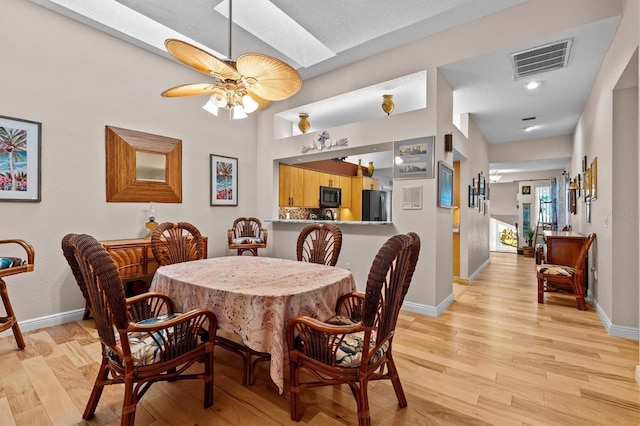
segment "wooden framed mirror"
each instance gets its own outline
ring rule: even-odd
[[[107,202],[149,202],[182,203],[182,195],[181,140],[147,133],[124,129],[111,126],[105,126],[106,154],[106,194]]]

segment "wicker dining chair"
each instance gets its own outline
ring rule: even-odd
[[[544,293],[549,292],[566,293],[575,295],[578,310],[587,310],[587,306],[584,298],[585,294],[584,273],[585,265],[590,247],[596,237],[596,233],[592,233],[584,240],[575,264],[571,266],[548,264],[544,263],[536,266],[538,290],[538,303],[544,303]]]
[[[156,260],[160,266],[189,261],[203,259],[205,256],[205,242],[199,230],[193,225],[187,222],[180,222],[176,223],[168,222],[163,222],[154,229],[151,234],[151,249]]]
[[[236,250],[238,255],[242,255],[246,252],[250,252],[254,256],[258,256],[258,248],[267,248],[267,242],[268,234],[267,230],[263,228],[260,220],[253,217],[242,217],[235,220],[232,227],[227,231],[229,249]]]
[[[85,307],[83,316],[83,320],[89,319],[91,315],[90,308],[91,306],[87,288],[78,263],[75,257],[75,250],[71,242],[77,234],[71,233],[64,236],[61,243],[63,254],[70,268],[78,286],[85,300]]]
[[[124,398],[121,417],[121,425],[134,425],[137,403],[153,383],[160,381],[171,381],[193,379],[201,379],[204,383],[204,409],[213,405],[213,390],[214,343],[217,321],[214,313],[202,308],[181,314],[175,313],[171,299],[163,293],[149,292],[126,299],[122,282],[115,265],[105,248],[93,237],[83,234],[73,236],[70,241],[90,299],[92,312],[102,347],[102,359],[94,386],[82,417],[87,420],[93,416],[105,385],[124,384]],[[191,366],[203,364],[203,372],[187,371]]]
[[[320,224],[314,223],[304,227],[300,233],[297,240],[296,250],[297,260],[333,266],[337,263],[342,244],[342,232],[338,226],[331,224]]]
[[[290,398],[291,420],[300,421],[300,393],[303,389],[327,385],[348,384],[356,400],[359,425],[371,425],[367,392],[368,381],[387,379],[391,380],[400,407],[407,407],[407,402],[392,355],[392,345],[398,314],[415,270],[420,248],[420,239],[416,233],[392,236],[379,250],[370,269],[365,293],[350,293],[341,297],[337,302],[336,315],[325,323],[310,317],[300,316],[290,321],[286,329],[290,363]],[[303,370],[310,372],[310,376],[301,374]],[[303,377],[311,378],[303,382]]]
[[[11,254],[19,254],[26,257],[0,257],[0,295],[6,312],[6,316],[0,318],[0,333],[11,328],[17,345],[20,349],[24,349],[26,345],[15,314],[9,298],[8,291],[4,277],[34,271],[35,251],[33,246],[24,240],[18,239],[5,239],[0,241],[0,245],[4,247],[11,247],[17,251]]]

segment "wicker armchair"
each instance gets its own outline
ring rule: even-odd
[[[340,298],[337,303],[336,316],[326,322],[303,316],[291,320],[286,329],[290,363],[290,407],[292,420],[298,421],[301,417],[299,393],[302,389],[327,385],[348,384],[356,400],[359,425],[371,425],[367,392],[368,381],[386,379],[391,380],[400,407],[406,407],[407,403],[392,355],[392,343],[398,315],[416,266],[420,248],[420,239],[416,233],[393,236],[380,248],[370,269],[365,294],[351,293]],[[311,380],[302,382],[301,375],[303,369],[311,373]]]
[[[205,256],[205,242],[199,230],[192,224],[185,222],[174,223],[170,222],[163,222],[156,227],[152,232],[151,237],[151,249],[156,260],[160,266],[189,261],[203,259]]]
[[[243,217],[235,220],[231,229],[228,230],[228,245],[230,250],[237,250],[237,255],[243,255],[245,251],[250,252],[254,256],[258,256],[258,248],[267,248],[267,242],[268,234],[267,230],[263,228],[260,220],[252,217]]]
[[[538,293],[538,303],[544,303],[544,292],[550,292],[567,293],[575,295],[578,310],[587,310],[586,302],[584,298],[585,292],[583,271],[590,247],[596,237],[595,233],[591,233],[584,241],[581,249],[577,258],[576,264],[572,266],[556,265],[544,263],[536,266],[537,273]]]
[[[85,308],[83,316],[83,320],[89,319],[91,315],[90,308],[90,301],[87,288],[78,263],[75,257],[75,250],[71,242],[76,235],[76,234],[71,233],[64,236],[61,243],[63,254],[69,265],[78,286],[85,300]]]
[[[297,241],[296,252],[298,261],[303,261],[334,266],[336,265],[340,253],[342,242],[342,233],[339,227],[332,224],[309,224],[303,228],[298,237]]]
[[[0,318],[0,333],[11,328],[15,338],[18,347],[23,350],[26,346],[14,312],[10,301],[6,284],[3,278],[7,276],[33,271],[34,267],[35,253],[35,249],[30,244],[23,240],[19,239],[5,239],[0,241],[0,247],[8,247],[17,248],[20,255],[26,257],[0,257],[0,295],[6,312],[6,316]]]
[[[102,360],[94,386],[83,414],[84,419],[92,418],[105,385],[124,384],[124,400],[122,410],[121,424],[134,425],[136,405],[152,384],[158,381],[172,381],[190,379],[202,379],[204,383],[204,407],[208,409],[213,403],[213,360],[214,341],[217,322],[215,316],[210,310],[198,309],[182,314],[176,314],[170,299],[162,293],[145,293],[126,299],[122,282],[115,265],[105,248],[94,238],[88,235],[76,235],[70,239],[91,303],[91,309],[102,346]],[[202,362],[204,372],[187,372],[188,368]]]

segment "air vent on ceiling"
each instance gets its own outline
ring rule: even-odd
[[[567,39],[511,54],[514,74],[514,79],[521,79],[532,75],[566,67],[568,61],[571,44],[571,39]]]

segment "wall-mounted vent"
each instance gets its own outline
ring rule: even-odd
[[[512,54],[512,61],[514,76],[515,80],[527,77],[532,75],[563,68],[567,66],[571,44],[571,39],[568,39],[548,44]]]

